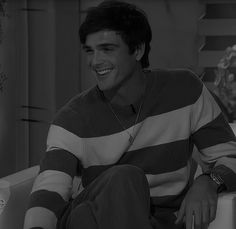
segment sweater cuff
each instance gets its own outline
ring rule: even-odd
[[[226,187],[226,191],[229,192],[231,192],[236,191],[236,181],[235,183],[236,177],[236,173],[234,173],[234,171],[227,167],[223,165],[217,165],[216,167],[212,168],[212,170],[210,171],[217,173],[222,179],[223,180]]]

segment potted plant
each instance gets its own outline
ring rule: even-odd
[[[229,115],[230,113],[235,121],[236,117],[236,88],[235,73],[234,69],[236,69],[236,44],[231,47],[229,47],[225,50],[225,54],[224,55],[220,60],[215,71],[215,75],[216,75],[214,83],[218,90],[218,95],[220,99],[225,106]]]

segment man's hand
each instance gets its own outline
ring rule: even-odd
[[[197,178],[192,186],[186,195],[186,196],[181,205],[176,222],[176,224],[180,222],[185,220],[186,224],[186,229],[192,229],[193,219],[194,216],[194,229],[207,229],[209,224],[215,219],[216,212],[217,206],[217,185],[207,176],[204,175]]]

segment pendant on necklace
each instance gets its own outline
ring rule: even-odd
[[[134,141],[134,138],[131,134],[129,138],[130,145],[132,145]]]

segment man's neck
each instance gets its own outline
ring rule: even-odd
[[[107,99],[113,104],[119,105],[123,106],[133,104],[140,100],[144,93],[145,92],[146,84],[145,74],[143,72],[141,68],[138,68],[134,74],[127,79],[120,87],[110,90],[106,91],[102,91]]]

